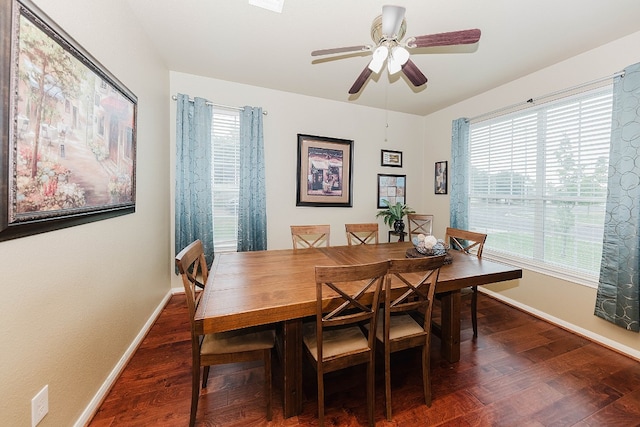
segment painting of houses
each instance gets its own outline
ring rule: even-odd
[[[297,206],[318,206],[351,207],[351,191],[352,141],[335,138],[298,134],[297,189]]]
[[[342,196],[343,151],[339,150],[335,150],[322,148],[312,148],[309,149],[308,163],[309,161],[308,169],[309,167],[307,195],[315,195]]]
[[[17,66],[12,77],[15,87],[12,106],[14,118],[11,140],[13,144],[10,178],[10,223],[66,215],[131,204],[135,201],[135,127],[136,99],[128,96],[102,73],[91,67],[91,63],[72,49],[40,22],[21,14],[19,22],[19,41],[17,45]]]

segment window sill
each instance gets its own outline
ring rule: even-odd
[[[584,286],[597,290],[599,278],[590,275],[582,274],[574,271],[566,270],[557,267],[527,259],[507,256],[500,254],[494,253],[486,248],[483,253],[483,258],[516,266],[542,274]]]

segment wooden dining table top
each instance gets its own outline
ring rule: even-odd
[[[410,241],[372,245],[338,246],[297,250],[293,249],[222,253],[216,255],[203,295],[195,315],[197,333],[204,334],[301,318],[315,314],[316,298],[315,267],[369,263],[397,258],[405,258],[407,250],[413,247]],[[522,269],[450,250],[454,262],[441,267],[436,293],[460,290],[465,287],[492,283],[522,278]]]

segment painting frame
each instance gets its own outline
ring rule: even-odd
[[[391,150],[381,149],[381,166],[392,167],[397,167],[401,168],[403,161],[403,155],[402,151]]]
[[[388,174],[377,174],[377,209],[383,209],[387,207],[382,200],[387,200],[391,206],[399,202],[404,206],[406,203],[406,175]]]
[[[353,140],[303,134],[297,134],[296,206],[325,207],[352,207]]]
[[[442,194],[446,195],[448,187],[448,161],[441,161],[435,162],[434,173],[434,194]]]
[[[0,4],[0,31],[7,42],[0,47],[0,94],[2,101],[0,113],[0,241],[23,237],[110,218],[135,212],[136,190],[137,96],[123,84],[48,16],[29,0],[6,0]]]

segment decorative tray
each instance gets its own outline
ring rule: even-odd
[[[411,248],[406,250],[406,257],[409,258],[420,258],[424,257],[435,256],[436,255],[429,254],[425,254],[421,253],[415,248]],[[451,264],[453,261],[453,257],[449,254],[448,250],[445,254],[444,264]]]

